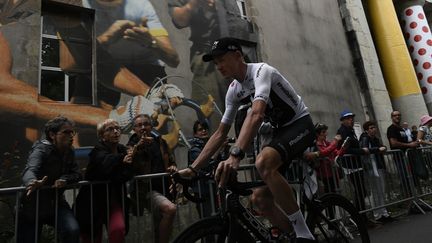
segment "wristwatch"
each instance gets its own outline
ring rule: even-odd
[[[245,152],[238,147],[236,146],[232,146],[230,149],[230,155],[231,155],[241,160],[245,157]]]

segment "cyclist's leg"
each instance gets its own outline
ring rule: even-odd
[[[283,215],[287,216],[293,227],[296,233],[298,238],[314,239],[306,224],[303,216],[299,208],[295,199],[293,190],[283,176],[279,173],[278,169],[282,164],[281,158],[278,152],[274,149],[270,147],[265,147],[261,153],[257,156],[256,165],[262,178],[266,183],[274,197],[275,202],[283,212]]]
[[[256,166],[262,178],[266,183],[274,197],[275,204],[284,214],[292,224],[298,238],[314,239],[306,224],[303,216],[296,202],[292,188],[284,177],[280,174],[278,170],[284,161],[290,161],[298,155],[302,155],[305,149],[313,143],[314,135],[314,127],[310,116],[304,116],[288,126],[279,128],[274,131],[274,136],[269,145],[265,147],[257,157]]]
[[[286,218],[279,208],[275,206],[273,196],[267,186],[254,189],[251,199],[253,204],[257,207],[259,212],[266,218],[270,221],[273,226],[276,226],[286,232],[292,232],[293,229],[290,223],[286,219]]]
[[[173,227],[174,220],[176,213],[176,205],[174,204],[163,195],[157,192],[153,191],[151,196],[152,204],[152,210],[153,214],[159,214],[154,216],[155,218],[159,218],[158,222],[159,222],[157,229],[158,234],[158,238],[160,243],[169,242],[169,238],[171,234]]]

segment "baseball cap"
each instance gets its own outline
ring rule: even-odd
[[[226,38],[222,38],[215,41],[214,42],[212,46],[211,51],[203,56],[202,59],[204,62],[208,62],[213,60],[214,57],[222,55],[230,51],[240,51],[242,54],[242,50],[241,46],[236,39],[228,37],[224,37]]]
[[[343,110],[340,114],[340,119],[341,121],[346,118],[349,117],[355,117],[355,114],[351,112],[352,111],[345,109],[347,110]]]

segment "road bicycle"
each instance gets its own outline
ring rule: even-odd
[[[239,182],[231,179],[226,188],[218,188],[217,193],[218,211],[216,215],[202,219],[193,224],[182,232],[173,242],[178,243],[207,242],[286,242],[296,243],[294,234],[281,234],[278,236],[274,236],[269,228],[260,220],[255,215],[252,210],[243,206],[240,197],[252,194],[252,189],[264,185],[264,181]],[[290,184],[296,184],[301,185],[298,193],[307,223],[318,242],[356,242],[369,243],[370,241],[367,229],[364,220],[350,201],[341,195],[332,193],[324,195],[318,198],[315,196],[308,198],[305,193],[310,187],[307,182],[310,176],[310,173],[301,173],[301,165],[297,173],[301,175],[297,181],[290,180]],[[175,181],[183,186],[183,190],[185,197],[194,202],[200,202],[204,199],[198,197],[198,195],[193,195],[189,192],[192,185],[198,180],[213,180],[210,174],[200,174],[194,178],[183,178],[177,173],[172,176]]]

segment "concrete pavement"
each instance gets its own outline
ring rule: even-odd
[[[390,223],[385,224],[369,231],[371,243],[432,243],[432,213],[427,214],[423,215],[418,214],[414,215],[404,215],[397,217],[397,221]]]

